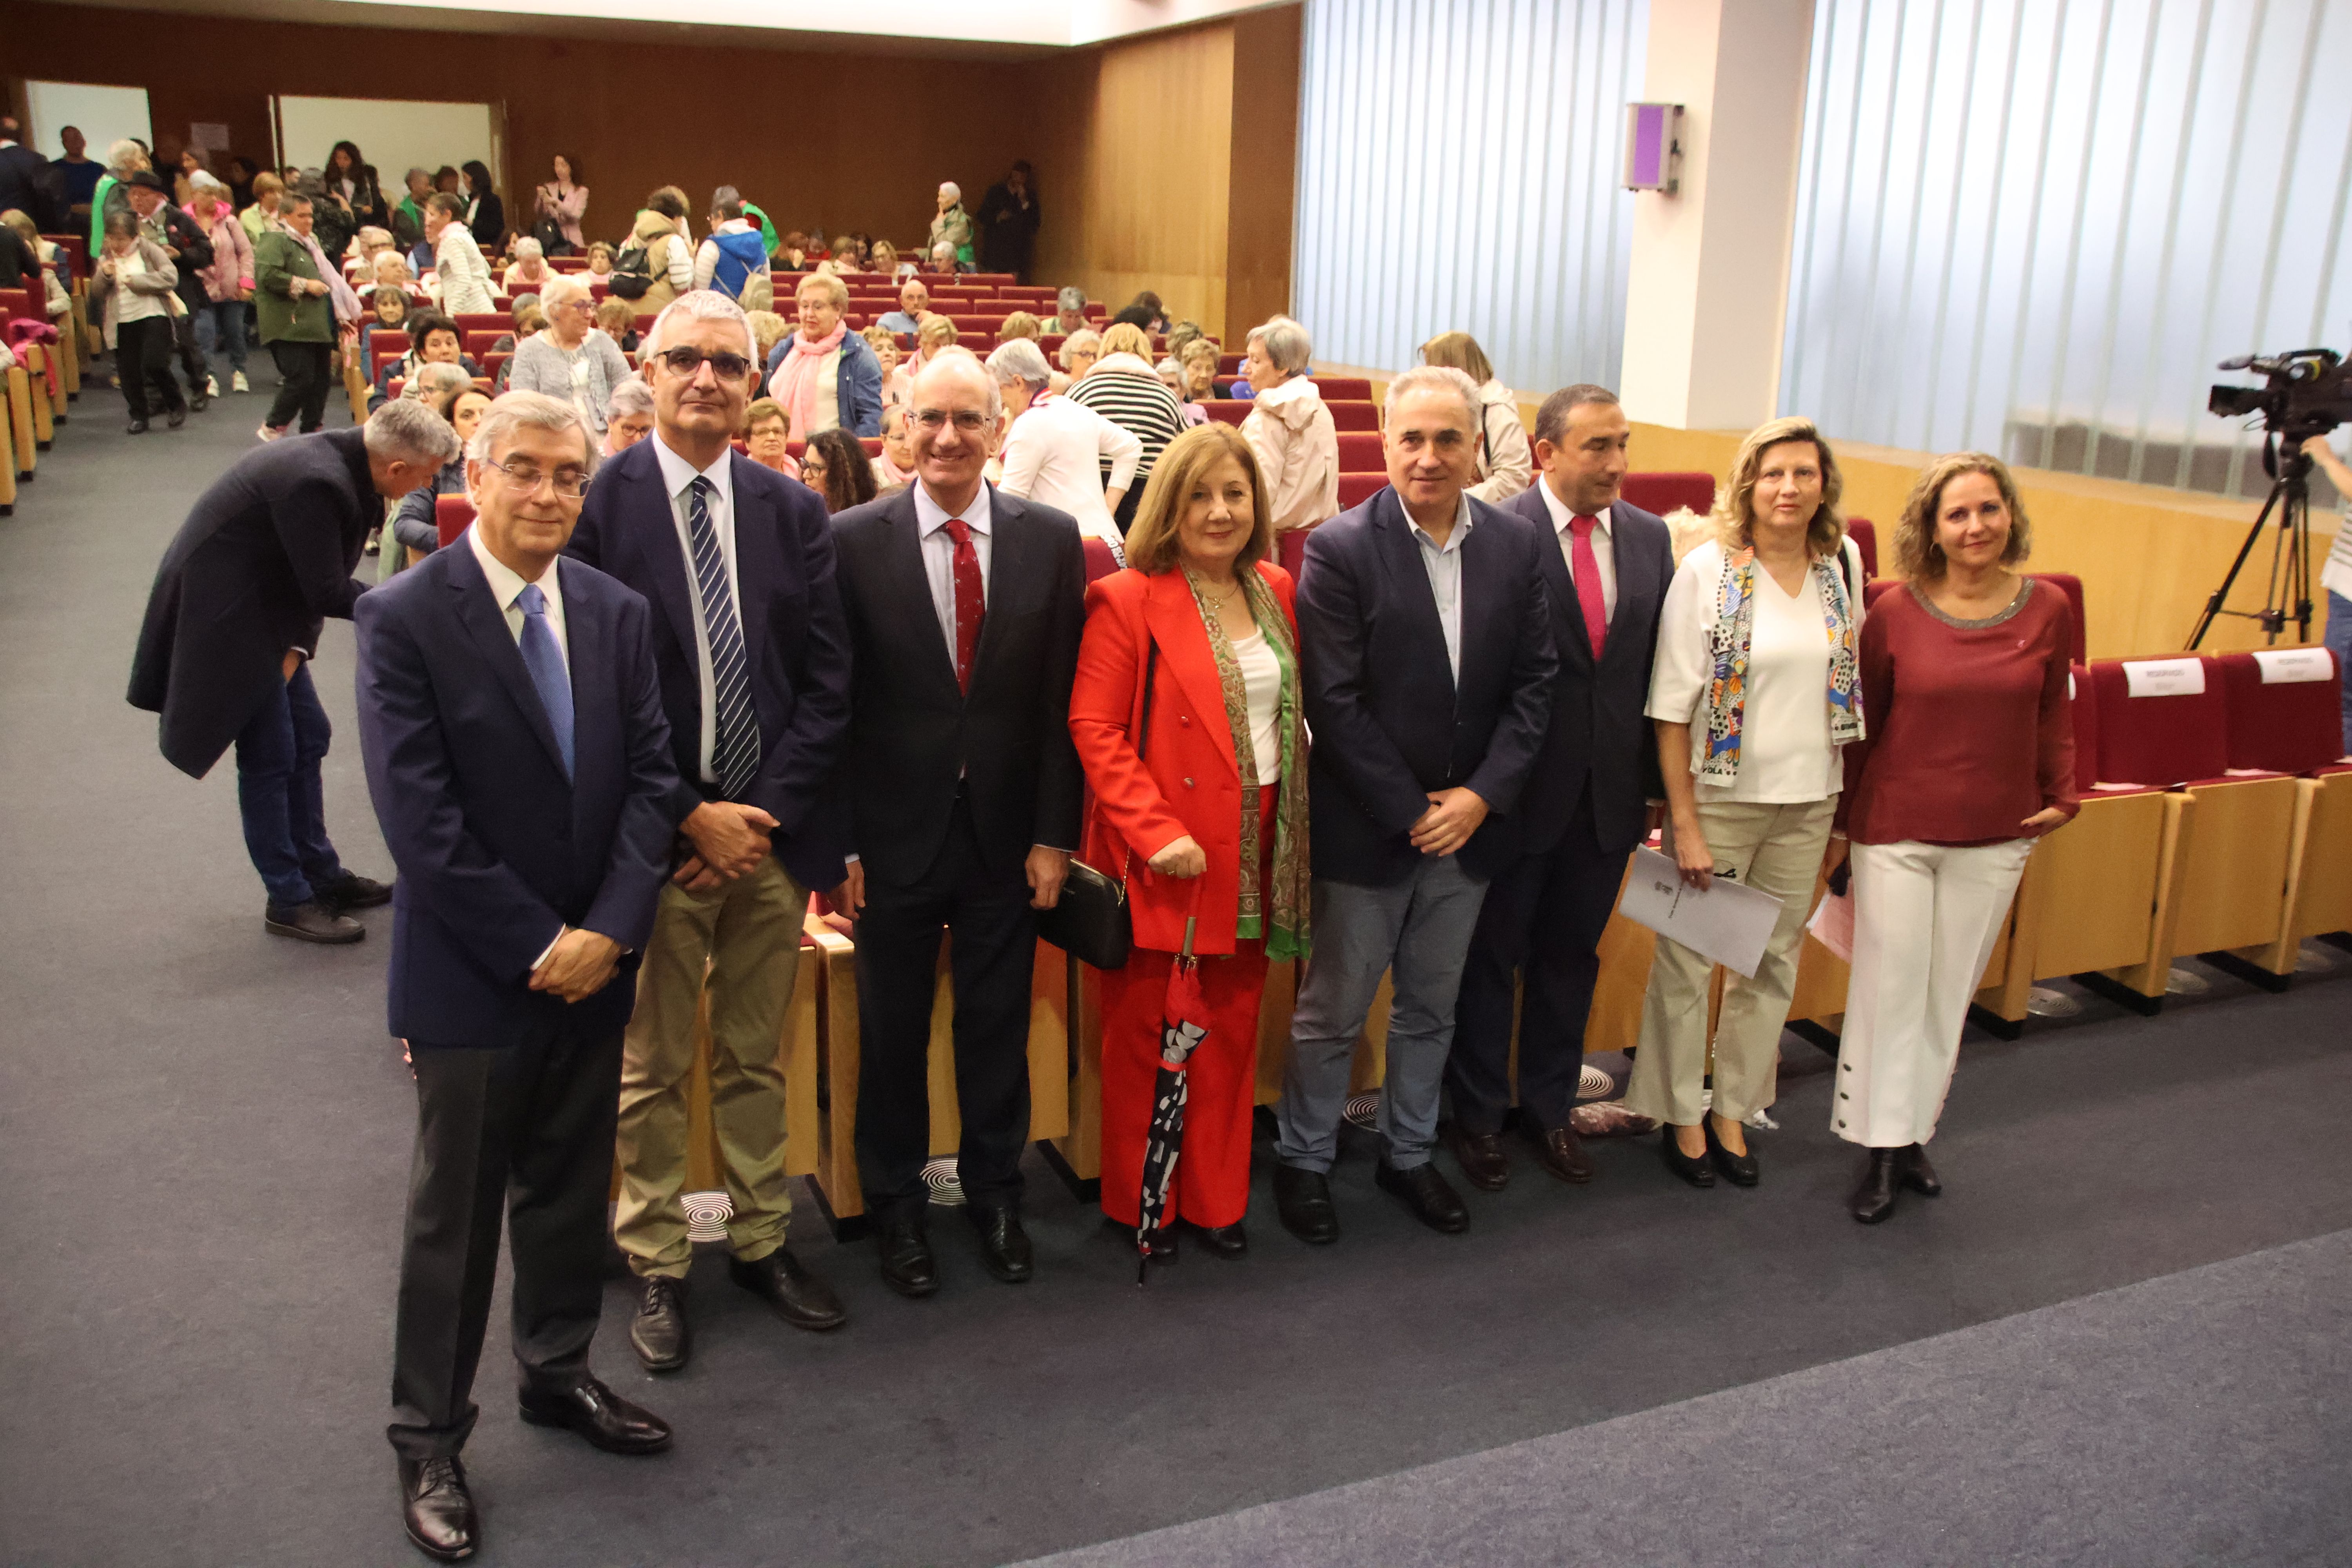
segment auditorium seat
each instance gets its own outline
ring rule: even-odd
[[[2040,582],[2064,594],[2069,601],[2072,624],[2071,660],[2076,665],[2088,665],[2087,625],[2084,585],[2080,577],[2070,574],[2034,573],[2029,574]]]
[[[2233,768],[2268,770],[2299,775],[2291,832],[2284,916],[2278,937],[2264,948],[2239,955],[2277,977],[2293,973],[2299,944],[2307,938],[2352,929],[2352,759],[2346,759],[2340,725],[2340,670],[2326,648],[2315,647],[2224,654],[2218,658],[2229,703],[2229,759]]]
[[[509,333],[513,329],[510,316],[503,312],[467,313],[455,316],[453,320],[462,333],[481,331],[492,331]],[[649,319],[640,318],[648,323]]]
[[[1082,541],[1085,558],[1086,581],[1089,584],[1112,574],[1120,567],[1108,542],[1100,538],[1087,536]]]
[[[1317,524],[1311,524],[1282,531],[1276,537],[1276,563],[1296,580],[1303,569],[1305,551],[1307,538]]]
[[[446,547],[453,543],[473,521],[475,511],[470,499],[463,494],[445,494],[436,498],[436,523],[440,545]]]
[[[1372,399],[1371,384],[1369,379],[1351,377],[1327,378],[1318,375],[1312,378],[1326,402],[1368,402]]]
[[[1211,420],[1236,426],[1243,424],[1253,405],[1248,400],[1204,399],[1198,404]]]
[[[1687,471],[1627,472],[1620,493],[1628,503],[1663,517],[1683,507],[1703,516],[1712,509],[1716,483],[1713,474]]]
[[[1362,504],[1388,485],[1385,474],[1356,474],[1341,473],[1338,480],[1338,503],[1342,510],[1349,510]]]
[[[379,329],[370,335],[368,377],[371,384],[380,377],[383,366],[386,362],[397,359],[408,353],[411,347],[410,336],[404,331],[389,329]]]
[[[1349,431],[1337,436],[1340,472],[1344,474],[1358,473],[1385,473],[1385,462],[1381,437],[1378,433]]]
[[[1865,582],[1879,579],[1879,556],[1874,524],[1868,518],[1850,517],[1845,520],[1848,533],[1854,541],[1862,562]]]
[[[479,363],[501,339],[514,336],[510,327],[495,330],[467,330],[464,334],[464,353]]]
[[[1368,401],[1344,402],[1326,402],[1339,432],[1361,431],[1378,432],[1380,427],[1379,406]]]

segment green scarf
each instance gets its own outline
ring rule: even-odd
[[[1236,940],[1265,938],[1266,958],[1276,962],[1307,957],[1311,946],[1307,753],[1297,652],[1286,617],[1264,577],[1252,567],[1239,573],[1255,619],[1282,671],[1277,722],[1281,743],[1281,771],[1270,875],[1261,876],[1266,848],[1261,842],[1262,799],[1247,706],[1246,683],[1234,651],[1215,610],[1202,594],[1201,581],[1187,568],[1184,572],[1216,663],[1242,785],[1239,895]]]

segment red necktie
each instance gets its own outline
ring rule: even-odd
[[[1598,662],[1604,651],[1608,627],[1608,619],[1596,554],[1591,541],[1598,519],[1591,516],[1576,516],[1571,519],[1572,546],[1571,561],[1574,581],[1594,661]]]
[[[969,692],[984,613],[984,589],[970,528],[962,519],[950,519],[943,526],[953,541],[952,574],[956,630],[954,649],[957,678],[961,691]]]

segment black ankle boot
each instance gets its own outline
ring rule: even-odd
[[[1876,1224],[1887,1217],[1895,1206],[1898,1150],[1873,1148],[1868,1151],[1868,1163],[1851,1200],[1851,1213],[1859,1223]]]
[[[1915,1143],[1895,1152],[1897,1178],[1901,1184],[1925,1196],[1933,1197],[1939,1195],[1942,1190],[1940,1180],[1927,1157],[1923,1145]]]

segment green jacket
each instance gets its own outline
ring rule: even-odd
[[[781,239],[770,218],[763,211],[749,202],[743,202],[742,206],[745,216],[754,221],[761,233],[768,252],[772,255],[780,247]]]
[[[289,232],[268,229],[255,243],[255,300],[262,343],[278,342],[332,342],[336,336],[330,297],[322,294],[294,297],[292,279],[320,278],[308,248]]]

